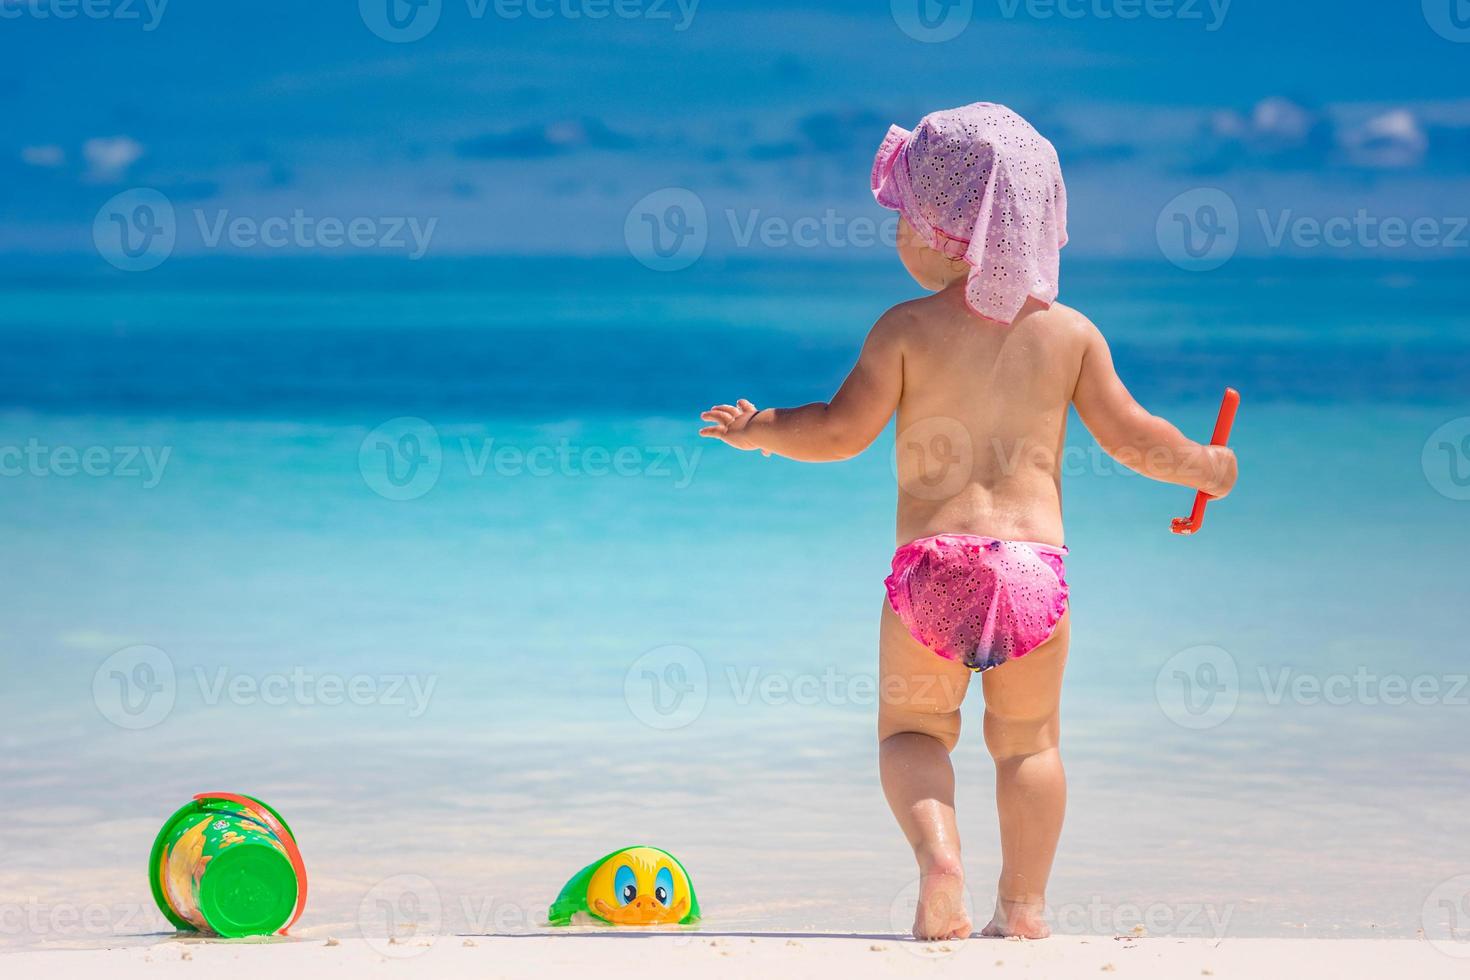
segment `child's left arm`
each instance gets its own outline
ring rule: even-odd
[[[716,405],[700,416],[711,425],[700,430],[700,436],[720,439],[740,450],[759,449],[768,456],[773,453],[801,461],[824,462],[849,459],[870,446],[896,410],[902,390],[903,362],[898,314],[892,311],[882,316],[869,333],[857,363],[830,402],[817,402],[794,408],[758,410],[749,400],[741,399],[734,405]]]

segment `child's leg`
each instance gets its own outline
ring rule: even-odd
[[[1066,613],[1046,642],[1023,657],[981,675],[985,700],[984,736],[996,766],[996,792],[1003,860],[995,914],[983,935],[1043,938],[1050,931],[1043,918],[1045,891],[1063,821],[1067,789],[1059,749],[1059,698],[1068,648],[1070,616]]]
[[[963,871],[954,805],[954,775],[949,756],[959,736],[960,708],[970,677],[969,669],[939,657],[914,640],[885,602],[880,627],[879,753],[882,784],[890,806],[915,853],[920,873],[920,896],[914,927],[915,936],[922,939],[965,938],[971,933],[971,922],[963,904]]]

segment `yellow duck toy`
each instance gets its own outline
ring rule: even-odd
[[[680,862],[666,851],[645,845],[619,849],[582,869],[565,886],[549,910],[548,917],[552,925],[567,925],[581,912],[595,920],[618,926],[646,926],[694,923],[700,918],[699,904],[686,871]]]

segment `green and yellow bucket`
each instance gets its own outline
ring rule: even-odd
[[[276,811],[256,798],[230,793],[202,793],[166,820],[153,845],[149,861],[150,884],[157,905],[167,919],[179,930],[209,932],[224,937],[258,936],[287,931],[303,912],[308,891],[305,867],[292,831]]]

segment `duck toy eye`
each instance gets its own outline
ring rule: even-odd
[[[631,868],[625,865],[618,868],[614,881],[614,892],[619,905],[626,906],[637,898],[638,892],[636,878]]]
[[[655,881],[654,897],[663,906],[671,905],[674,888],[671,871],[667,868],[663,868],[658,871]]]

